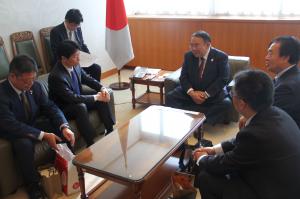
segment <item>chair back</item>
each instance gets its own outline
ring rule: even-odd
[[[9,72],[9,61],[6,51],[2,37],[0,37],[0,81],[6,78]]]
[[[228,56],[228,61],[230,69],[230,77],[229,82],[233,79],[234,75],[240,71],[248,69],[250,69],[250,57],[242,56]]]
[[[50,32],[53,27],[48,27],[40,29],[39,34],[40,32],[40,37],[42,49],[43,55],[44,58],[47,71],[48,73],[52,69],[53,65],[51,64],[53,59],[54,59],[53,54],[51,49],[50,38]]]
[[[37,49],[36,43],[34,39],[33,34],[31,31],[23,31],[21,32],[17,32],[10,35],[12,46],[14,56],[20,54],[25,54],[31,56],[36,62],[38,66],[39,74],[47,73],[46,72],[46,70],[44,66],[41,61],[39,53]]]

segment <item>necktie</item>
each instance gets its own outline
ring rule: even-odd
[[[68,32],[69,40],[72,40],[72,31],[70,31]]]
[[[201,62],[199,66],[199,75],[200,79],[202,79],[204,68],[205,59],[203,57],[199,58],[201,59]]]
[[[23,92],[20,94],[22,103],[24,108],[25,114],[26,119],[29,120],[31,116],[31,108],[27,97],[25,92]]]
[[[71,72],[72,84],[72,86],[74,90],[73,90],[75,93],[79,95],[80,94],[79,83],[76,75],[73,69]]]

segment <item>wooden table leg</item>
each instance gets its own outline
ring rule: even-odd
[[[83,170],[79,167],[75,167],[77,168],[79,183],[80,183],[81,197],[81,199],[87,199],[88,197],[88,196],[85,191],[85,183]]]
[[[160,105],[163,105],[163,88],[164,87],[160,86]]]
[[[136,101],[135,96],[135,84],[133,79],[132,82],[132,91],[131,89],[132,93],[132,106],[134,110],[135,108]]]
[[[136,199],[141,199],[142,197],[142,183],[138,184],[136,184],[132,185],[133,190],[135,198]]]

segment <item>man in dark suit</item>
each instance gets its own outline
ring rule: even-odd
[[[69,40],[65,40],[57,47],[57,53],[59,60],[50,73],[48,81],[49,83],[49,96],[64,112],[67,118],[75,119],[80,133],[85,140],[88,146],[89,146],[95,142],[93,140],[96,134],[95,130],[89,120],[88,111],[94,109],[98,111],[99,115],[105,126],[106,130],[106,134],[111,132],[113,130],[113,126],[115,122],[108,104],[110,96],[106,88],[101,85],[98,81],[86,74],[79,64],[79,46],[73,41]],[[82,84],[87,86],[92,89],[89,91],[83,91]]]
[[[56,142],[63,140],[58,135],[69,141],[73,146],[75,141],[73,132],[69,129],[68,124],[63,114],[57,106],[51,101],[47,97],[43,91],[39,83],[35,82],[37,71],[37,66],[33,59],[25,55],[17,55],[11,62],[9,72],[8,79],[0,84],[0,136],[5,139],[9,140],[12,144],[13,150],[19,167],[23,176],[27,191],[31,199],[43,198],[39,184],[39,175],[34,164],[34,144],[42,140],[46,141],[53,149],[57,149]],[[56,134],[39,129],[39,124],[36,119],[39,115],[44,115],[52,121],[53,126],[57,130]]]
[[[83,18],[81,12],[77,9],[71,9],[66,13],[65,20],[65,21],[59,25],[53,28],[50,33],[50,41],[53,54],[54,60],[51,61],[54,66],[59,59],[59,58],[57,54],[57,48],[60,43],[65,40],[71,40],[76,42],[79,46],[81,51],[88,53],[90,53],[88,48],[86,44],[84,42],[80,25],[83,21]],[[84,68],[85,72],[92,76],[92,77],[100,82],[101,78],[101,67],[98,65],[94,63],[90,67]]]
[[[268,53],[266,57],[266,65],[268,70],[276,74],[274,80],[275,90],[274,101],[274,105],[284,110],[294,119],[300,129],[300,70],[298,66],[299,59],[300,53],[300,43],[298,39],[292,36],[282,36],[274,39],[269,46]]]
[[[300,91],[299,87],[300,83],[300,71],[298,65],[300,53],[300,41],[296,37],[290,36],[280,36],[271,41],[268,50],[268,52],[265,58],[266,60],[266,66],[268,70],[272,72],[276,75],[273,82],[275,87],[274,100],[274,105],[284,110],[294,119],[300,129]],[[245,122],[245,118],[241,117],[239,122],[239,126],[242,127]]]
[[[207,118],[206,123],[215,124],[219,122],[224,122],[226,111],[231,107],[231,102],[227,95],[225,87],[229,79],[229,75],[228,56],[223,52],[211,46],[211,39],[208,33],[203,31],[199,31],[192,34],[190,46],[191,50],[185,54],[185,55],[180,78],[180,85],[166,95],[166,105],[171,107],[196,111],[199,111],[205,114]]]
[[[272,81],[268,75],[261,71],[251,70],[238,73],[234,78],[235,84],[232,91],[233,103],[236,110],[246,118],[246,124],[237,134],[235,138],[212,147],[200,148],[194,151],[194,157],[197,162],[199,171],[197,180],[202,199],[208,199],[227,198],[234,199],[251,198],[278,199],[285,198],[294,199],[299,198],[300,192],[299,186],[300,182],[300,175],[299,171],[300,165],[300,131],[294,120],[284,111],[272,105],[273,101],[274,91]]]

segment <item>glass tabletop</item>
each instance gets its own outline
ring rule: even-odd
[[[206,118],[202,113],[187,111],[160,106],[151,106],[133,118],[125,124],[80,153],[74,158],[73,163],[78,166],[97,173],[121,179],[128,181],[140,181],[144,179],[151,170],[164,161],[187,139],[189,135],[201,125]]]

